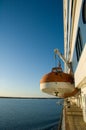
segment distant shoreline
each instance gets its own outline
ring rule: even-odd
[[[11,99],[61,99],[59,98],[55,98],[43,97],[8,97],[0,96],[0,98],[4,98]]]

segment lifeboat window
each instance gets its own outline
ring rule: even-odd
[[[81,55],[82,51],[82,42],[80,29],[79,27],[78,30],[76,41],[76,52],[77,60],[78,62]]]

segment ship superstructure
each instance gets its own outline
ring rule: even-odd
[[[78,88],[80,90],[78,94],[74,97],[78,106],[82,108],[83,112],[84,121],[86,122],[86,0],[63,0],[63,6],[64,24],[64,55],[67,61],[71,63],[72,69],[74,76],[75,84],[75,88]],[[69,73],[69,69],[65,63],[65,72],[68,73]]]

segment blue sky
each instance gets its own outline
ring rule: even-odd
[[[48,96],[48,95],[41,92],[40,89],[40,80],[44,74],[45,74],[51,71],[52,67],[56,66],[55,65],[54,52],[54,48],[59,48],[59,49],[63,54],[63,1],[61,0],[0,0],[0,96],[17,96],[36,97],[40,97]]]

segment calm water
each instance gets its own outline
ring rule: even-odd
[[[61,106],[57,106],[56,102],[60,99],[0,99],[0,130],[53,130],[57,129],[59,120],[62,110]]]

